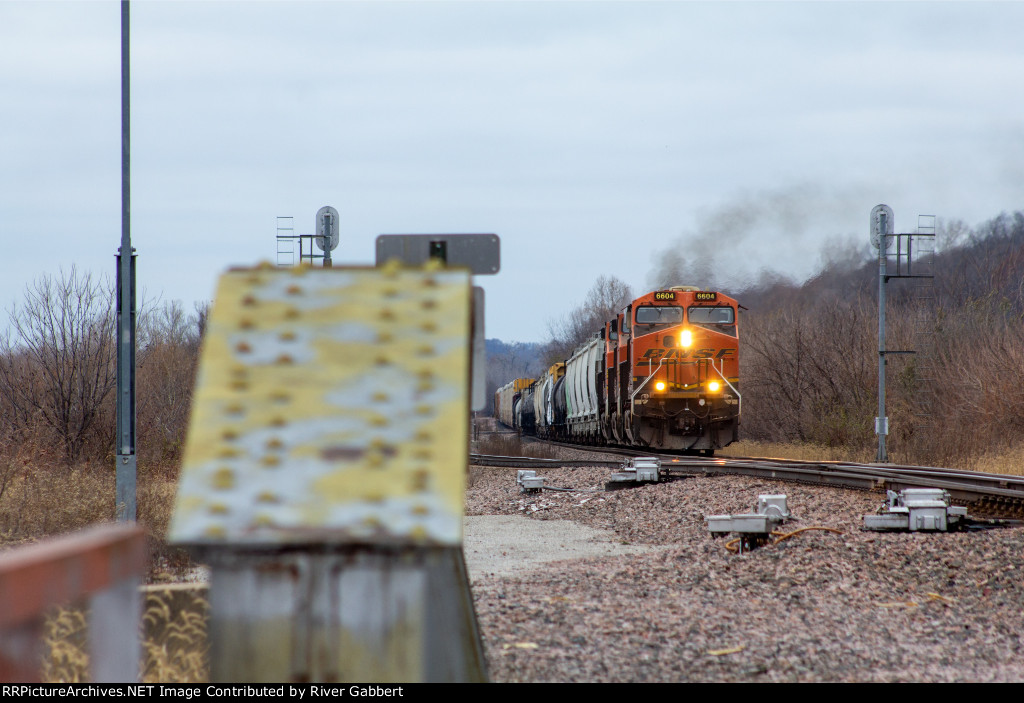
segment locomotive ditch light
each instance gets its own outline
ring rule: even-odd
[[[666,387],[666,386],[665,382],[661,381],[657,381],[654,385],[655,385],[655,390],[660,391],[664,391]]]
[[[689,348],[692,344],[692,334],[690,330],[683,330],[680,335],[679,346],[683,348]]]
[[[710,381],[708,384],[708,390],[711,392],[717,392],[720,388],[720,384],[716,381]]]

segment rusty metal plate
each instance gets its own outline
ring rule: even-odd
[[[467,453],[470,305],[470,278],[467,272],[428,266],[409,270],[394,264],[376,269],[276,269],[272,266],[228,272],[221,278],[205,336],[170,541],[187,544],[267,544],[326,543],[461,544],[464,481]]]

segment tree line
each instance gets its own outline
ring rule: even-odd
[[[23,300],[7,309],[7,327],[0,339],[0,455],[9,463],[18,459],[34,465],[75,465],[83,462],[114,461],[114,392],[116,384],[115,286],[111,280],[72,268],[55,275],[44,275],[26,288]],[[137,399],[136,426],[140,460],[151,464],[174,463],[180,456],[190,408],[198,352],[208,309],[203,305],[188,313],[178,301],[142,304],[137,315],[136,389]]]
[[[965,467],[982,452],[1004,449],[1024,439],[1024,213],[1004,214],[972,230],[959,220],[938,227],[933,280],[890,280],[887,299],[887,349],[915,352],[887,357],[887,414],[890,418],[890,460]],[[875,444],[874,418],[877,414],[878,352],[878,267],[875,259],[854,266],[832,265],[801,285],[778,280],[737,294],[747,309],[742,316],[741,389],[744,395],[742,436],[767,441],[807,441],[852,449],[869,448]]]
[[[887,388],[891,459],[902,461],[957,466],[982,452],[1024,442],[1024,213],[1003,214],[973,229],[958,220],[939,227],[932,285],[924,288],[911,282],[892,282],[887,311],[889,348],[917,353],[890,357]],[[877,397],[877,263],[868,260],[831,264],[802,285],[769,276],[755,286],[728,292],[742,302],[741,343],[742,437],[761,440],[811,442],[859,450],[873,445]],[[7,326],[0,339],[0,461],[72,466],[84,462],[113,462],[114,453],[115,319],[113,282],[73,269],[37,279],[7,311]],[[141,305],[137,321],[137,436],[140,463],[174,465],[182,452],[207,307],[187,311],[176,301]],[[601,276],[578,306],[551,323],[544,343],[508,343],[488,339],[487,397],[512,378],[537,376],[553,362],[562,360],[635,297],[632,288],[613,276]]]

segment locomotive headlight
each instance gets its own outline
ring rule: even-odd
[[[690,330],[684,330],[680,333],[679,346],[683,348],[689,348],[692,344],[692,334]]]
[[[711,392],[717,392],[720,388],[720,384],[716,381],[710,381],[708,384],[708,390]]]
[[[664,391],[666,387],[666,386],[665,382],[661,381],[659,381],[654,384],[655,388],[655,390],[660,391]]]

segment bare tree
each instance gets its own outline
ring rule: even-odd
[[[108,395],[116,383],[113,320],[114,290],[109,280],[98,279],[73,267],[56,277],[45,275],[27,287],[22,305],[15,305],[8,311],[9,327],[0,340],[0,398],[14,412],[5,421],[26,424],[38,417],[52,431],[69,465],[76,461]]]
[[[747,314],[743,321],[743,344],[741,377],[744,390],[745,431],[749,436],[774,441],[800,440],[832,445],[852,444],[869,437],[875,386],[871,307],[867,299],[793,303],[763,315]]]
[[[972,238],[972,232],[967,223],[960,219],[954,219],[949,221],[941,220],[937,223],[935,249],[939,252],[945,252],[956,248],[962,246]]]
[[[180,301],[175,300],[150,309],[139,326],[138,385],[138,414],[139,452],[152,460],[177,459],[182,448],[189,418],[195,374],[197,369],[199,348],[208,307],[196,305],[194,314],[186,313]]]
[[[605,322],[614,318],[635,296],[630,286],[614,276],[603,275],[598,277],[581,304],[564,316],[557,323],[549,323],[548,330],[550,336],[544,356],[547,363],[563,360],[578,346],[602,328]]]

